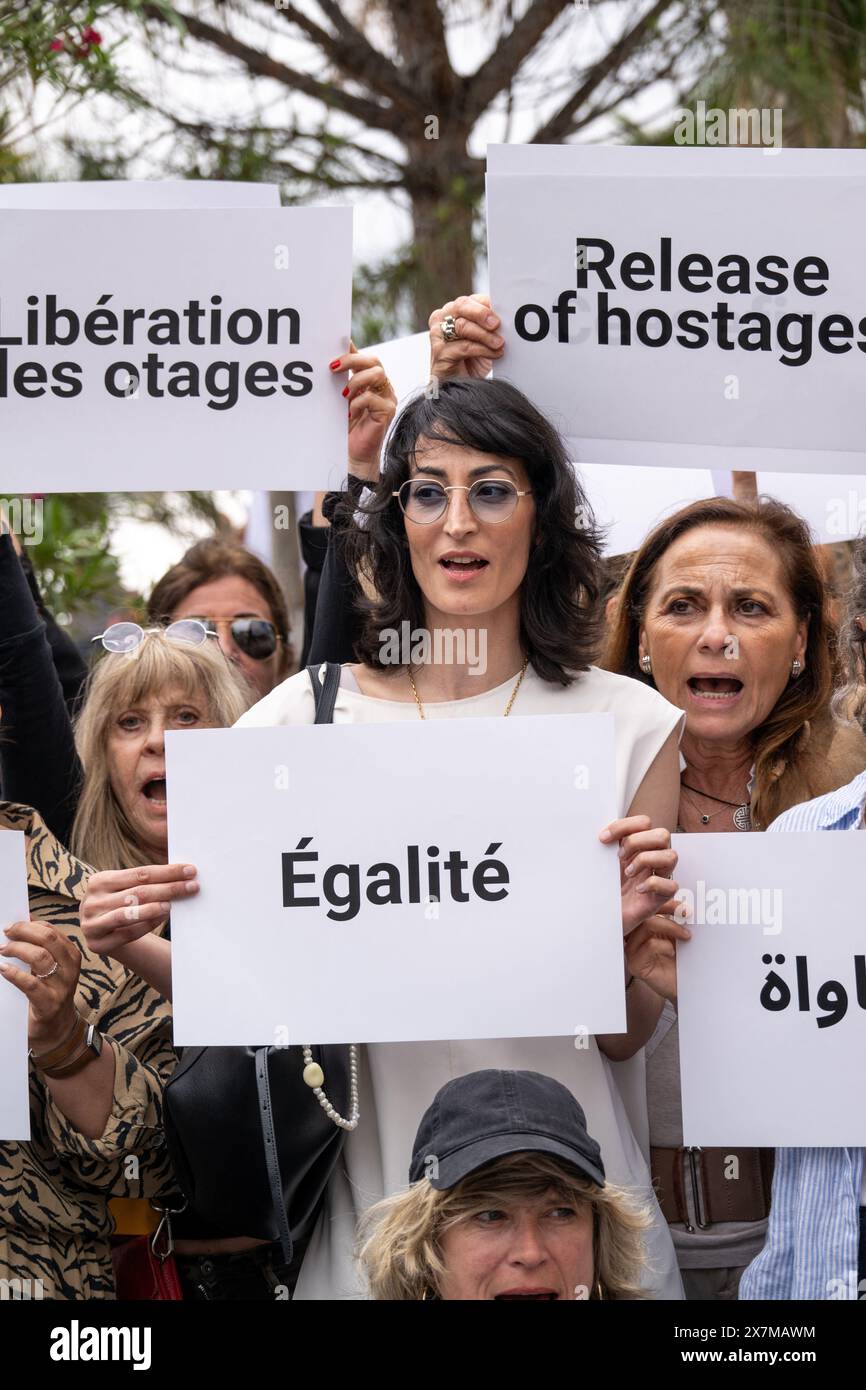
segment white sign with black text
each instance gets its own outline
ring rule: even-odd
[[[238,488],[320,489],[339,484],[346,470],[346,406],[328,363],[345,349],[351,327],[352,209],[295,207],[267,209],[92,211],[4,211],[0,217],[0,428],[4,445],[4,485],[10,492]]]
[[[170,733],[166,740],[170,859],[197,865],[201,893],[172,909],[174,1036],[179,1045],[293,1044],[574,1035],[625,1029],[624,978],[618,856],[597,837],[616,812],[613,718],[601,714],[393,722],[382,728],[365,725],[301,726]]]
[[[693,939],[677,947],[679,1035],[684,1144],[710,1147],[859,1146],[866,1144],[866,1079],[859,1061],[866,1045],[866,931],[864,906],[862,833],[681,834],[673,837],[679,858],[676,874],[682,896],[678,916],[691,930]]]
[[[866,176],[674,176],[668,159],[663,179],[654,174],[656,150],[645,150],[641,174],[549,174],[490,174],[487,199],[491,296],[502,321],[507,350],[493,372],[517,384],[568,435],[577,462],[863,474],[866,467],[859,403],[866,366],[866,302],[857,229],[866,219]]]

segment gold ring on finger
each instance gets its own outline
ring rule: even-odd
[[[443,338],[447,341],[452,341],[457,340],[460,336],[454,315],[447,315],[444,319],[442,325],[442,332]]]

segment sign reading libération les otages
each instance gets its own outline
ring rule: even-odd
[[[617,853],[597,837],[616,812],[613,719],[603,714],[391,723],[380,739],[368,724],[194,731],[166,737],[170,858],[196,865],[202,891],[172,912],[172,963],[175,1041],[184,1046],[408,1041],[561,1035],[565,1046],[586,1046],[589,1034],[625,1028],[623,948]]]
[[[594,151],[588,163],[577,153],[553,159],[543,150],[530,154],[492,159],[487,198],[491,295],[504,324],[507,351],[494,370],[519,386],[564,429],[580,461],[843,473],[866,472],[860,403],[866,378],[866,287],[859,230],[866,220],[866,150],[835,161],[833,151],[782,151],[770,159],[763,150],[629,150]]]
[[[346,454],[346,410],[342,386],[327,365],[347,348],[351,309],[352,217],[350,208],[230,208],[163,210],[0,210],[0,432],[3,442],[3,485],[9,492],[237,488],[321,488],[339,484]]]

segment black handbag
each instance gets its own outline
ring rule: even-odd
[[[280,1241],[286,1264],[292,1263],[293,1242],[309,1232],[342,1148],[345,1132],[328,1118],[303,1076],[303,1048],[298,1045],[283,1047],[210,1047],[186,1049],[164,1092],[166,1141],[177,1181],[189,1204],[189,1214],[228,1234]],[[340,1114],[346,1114],[349,1101],[349,1049],[343,1045],[313,1047],[313,1056],[324,1072],[327,1097]],[[323,682],[319,680],[320,666],[307,667],[316,700],[316,723],[330,723],[341,676],[341,666],[327,663]]]

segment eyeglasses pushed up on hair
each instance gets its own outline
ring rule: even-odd
[[[407,519],[420,524],[432,523],[440,519],[445,513],[449,504],[449,494],[456,491],[467,491],[469,505],[479,521],[496,523],[505,521],[513,514],[520,498],[531,495],[531,490],[520,491],[513,482],[505,478],[490,478],[478,479],[470,486],[444,486],[436,480],[425,478],[407,479],[393,494]]]
[[[106,651],[112,654],[130,654],[140,647],[146,635],[158,633],[170,641],[190,644],[198,646],[203,644],[209,636],[217,634],[208,631],[204,623],[195,619],[182,619],[174,622],[165,627],[142,628],[139,624],[129,621],[118,622],[110,625],[104,632],[92,638],[91,642],[100,642]]]
[[[159,633],[170,641],[201,645],[210,637],[217,637],[219,624],[225,622],[237,647],[253,660],[264,660],[273,655],[281,639],[273,623],[261,618],[238,618],[231,620],[204,618],[185,618],[173,622],[164,628],[157,627],[145,629],[133,622],[121,622],[110,625],[106,631],[91,640],[101,642],[105,650],[113,654],[127,654],[136,650],[148,633]]]

